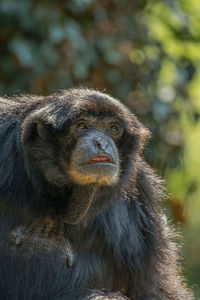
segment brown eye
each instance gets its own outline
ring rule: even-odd
[[[112,124],[110,127],[110,131],[112,131],[114,133],[118,133],[119,130],[119,126],[116,124]]]
[[[77,128],[81,130],[88,129],[88,125],[87,124],[83,122],[79,122],[77,125]]]

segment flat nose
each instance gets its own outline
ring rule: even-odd
[[[106,139],[102,137],[97,137],[93,138],[93,143],[96,149],[97,148],[99,150],[103,150],[105,151],[108,147],[108,143]]]

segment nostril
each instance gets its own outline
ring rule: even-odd
[[[100,151],[102,148],[101,143],[97,141],[96,140],[94,144],[96,148],[97,147]]]

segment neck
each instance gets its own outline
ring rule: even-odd
[[[67,206],[63,209],[61,213],[61,217],[65,223],[73,225],[75,225],[81,222],[84,218],[88,212],[93,202],[98,189],[98,185],[89,185],[87,186],[76,186],[72,188],[72,192],[69,199],[68,200]]]
[[[101,212],[105,210],[109,207],[111,203],[121,200],[121,192],[117,186],[111,187],[113,186],[99,186],[94,184],[90,185],[74,186],[70,191],[70,192],[65,199],[67,198],[67,205],[65,205],[60,214],[63,221],[67,224],[75,225],[79,224],[85,225],[96,218]]]

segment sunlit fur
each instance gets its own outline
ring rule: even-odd
[[[104,185],[112,185],[117,183],[118,179],[119,171],[113,176],[107,175],[98,175],[98,173],[88,174],[86,174],[78,172],[74,166],[73,162],[69,165],[68,174],[74,182],[80,185],[85,185],[95,183],[93,184],[98,184],[99,186]]]
[[[113,300],[117,299],[144,300],[189,300],[194,299],[184,282],[181,272],[180,261],[173,231],[168,224],[160,205],[164,192],[162,182],[144,160],[142,153],[150,133],[124,105],[106,94],[86,89],[72,89],[46,97],[27,95],[9,98],[0,98],[0,264],[0,300]],[[111,185],[79,184],[69,174],[71,158],[77,142],[70,134],[70,126],[80,115],[93,116],[112,116],[119,121],[123,129],[123,135],[116,143],[120,158],[120,173],[116,182]],[[72,257],[71,264],[67,262]]]

